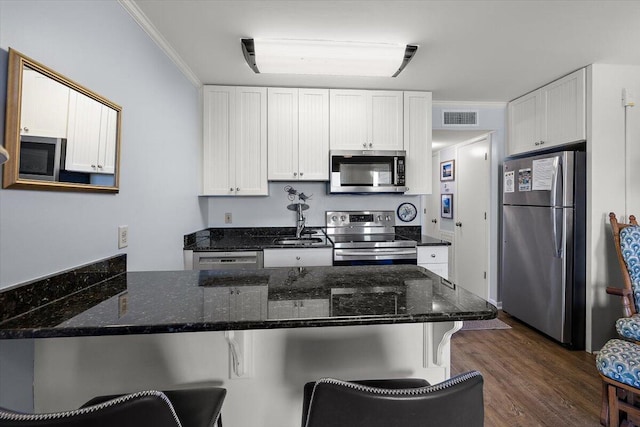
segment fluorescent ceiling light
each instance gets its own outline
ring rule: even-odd
[[[313,40],[293,40],[241,39],[242,47],[245,58],[250,67],[257,73],[302,74],[358,76],[376,76],[395,77],[402,71],[412,58],[418,47],[413,45],[323,41]]]

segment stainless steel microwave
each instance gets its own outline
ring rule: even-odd
[[[330,174],[329,193],[404,193],[407,189],[405,180],[406,152],[402,151],[335,150],[330,152]]]
[[[61,152],[63,140],[58,138],[22,135],[20,143],[20,151],[19,178],[52,181],[58,181],[60,170]]]

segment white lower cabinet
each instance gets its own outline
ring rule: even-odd
[[[329,299],[301,299],[299,300],[272,300],[268,302],[268,319],[310,318],[313,317],[325,317],[329,316]]]
[[[203,287],[203,319],[210,321],[237,321],[260,320],[267,319],[267,309],[268,285],[250,285],[246,286],[216,287],[214,286],[208,287]]]
[[[448,246],[418,246],[417,251],[417,264],[438,275],[448,280]]]
[[[331,266],[333,261],[333,250],[330,246],[325,248],[286,248],[264,249],[263,251],[265,268],[274,267],[290,267]]]

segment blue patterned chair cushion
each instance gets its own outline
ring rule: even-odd
[[[631,225],[622,229],[620,232],[620,244],[623,258],[627,267],[631,280],[636,311],[640,313],[640,226]]]
[[[598,354],[596,358],[596,366],[600,373],[609,378],[636,388],[640,388],[640,345],[628,341],[617,339],[610,339],[604,346]]]
[[[616,321],[616,329],[619,336],[625,339],[636,341],[640,342],[640,314],[636,314],[631,317],[627,318],[621,318]]]

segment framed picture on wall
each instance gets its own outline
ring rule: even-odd
[[[440,181],[453,181],[454,179],[454,174],[455,172],[454,167],[455,161],[453,160],[447,160],[449,161],[441,162],[440,165]]]
[[[453,194],[441,194],[441,218],[453,219]]]

